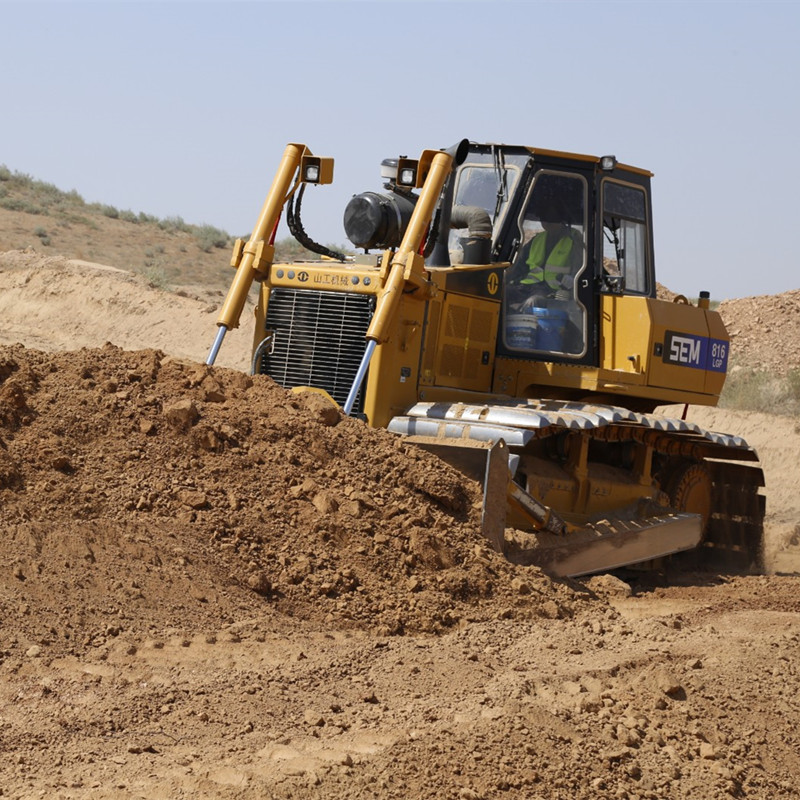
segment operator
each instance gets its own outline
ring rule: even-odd
[[[573,299],[573,279],[583,262],[583,242],[580,233],[570,227],[565,205],[560,198],[535,190],[529,213],[534,218],[538,218],[542,229],[521,249],[510,281],[508,298],[511,305],[524,312],[536,305],[545,305],[546,300],[568,301]]]

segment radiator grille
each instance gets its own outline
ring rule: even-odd
[[[365,335],[374,310],[374,298],[369,295],[309,290],[273,289],[270,294],[266,320],[266,331],[274,331],[273,346],[261,357],[260,372],[269,375],[284,388],[307,385],[325,389],[340,406],[344,404],[357,372],[366,347]],[[352,411],[359,413],[363,411],[363,382]]]

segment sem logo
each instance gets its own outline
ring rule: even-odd
[[[663,359],[666,363],[683,366],[705,369],[706,351],[708,339],[691,334],[667,331],[665,337]]]
[[[665,363],[699,369],[721,372],[727,372],[728,343],[722,340],[714,339],[681,332],[666,331],[662,356]]]
[[[700,365],[701,341],[693,337],[673,335],[669,345],[668,357],[671,362],[692,365]]]
[[[487,285],[487,289],[490,295],[494,296],[497,292],[499,288],[499,279],[497,273],[493,272],[488,276]]]

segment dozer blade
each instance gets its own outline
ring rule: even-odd
[[[504,552],[504,534],[506,525],[507,503],[507,493],[509,481],[509,453],[506,444],[502,439],[494,443],[473,441],[457,442],[420,436],[407,437],[409,441],[433,453],[462,473],[483,485],[482,522],[482,533],[497,552]]]
[[[566,522],[553,511],[513,482],[508,448],[502,439],[493,443],[473,440],[452,440],[410,435],[407,440],[434,453],[452,466],[483,485],[482,532],[495,550],[502,553],[513,563],[538,566],[554,576],[571,577],[611,570],[662,557],[697,547],[702,539],[702,518],[698,514],[679,513],[639,518],[611,518],[579,526]],[[505,536],[508,522],[535,529],[531,532],[517,531],[513,536]]]
[[[702,539],[702,518],[697,514],[678,513],[632,521],[609,521],[607,530],[590,528],[577,529],[563,536],[556,536],[543,532],[522,535],[528,542],[506,542],[505,555],[511,561],[518,564],[539,566],[550,574],[563,577],[573,577],[620,568],[666,556],[697,547]]]

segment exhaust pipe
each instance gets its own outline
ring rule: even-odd
[[[471,206],[453,206],[451,214],[450,227],[457,229],[468,228],[468,236],[459,240],[463,250],[463,264],[490,264],[491,250],[492,224],[491,219],[487,211],[481,207]],[[445,235],[445,245],[449,236],[449,231]]]

